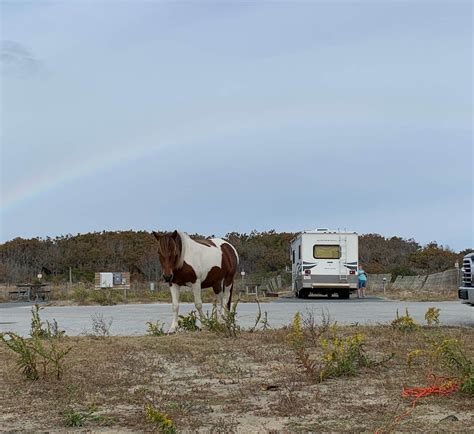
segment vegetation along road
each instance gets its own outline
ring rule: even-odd
[[[457,301],[425,302],[391,301],[372,297],[367,299],[331,300],[324,298],[315,298],[303,301],[295,299],[282,299],[260,305],[262,312],[267,312],[269,327],[278,328],[290,323],[296,312],[312,311],[318,319],[324,314],[329,315],[331,320],[346,325],[357,324],[366,325],[387,324],[395,318],[397,310],[401,314],[405,314],[405,308],[417,322],[423,323],[425,313],[430,306],[440,308],[440,321],[442,325],[474,326],[474,307],[464,305]],[[45,306],[41,311],[41,319],[51,321],[55,318],[70,337],[89,333],[95,319],[99,318],[110,324],[110,335],[142,335],[146,333],[146,322],[162,321],[167,328],[171,319],[171,305],[167,303],[156,303],[154,304],[133,304],[110,306],[71,306],[63,307]],[[30,329],[32,304],[24,303],[2,303],[0,307],[0,332],[12,331],[22,335],[27,335]],[[254,303],[241,303],[237,308],[237,323],[244,328],[253,326],[258,312],[258,305]],[[180,314],[186,314],[195,308],[192,303],[182,303],[180,307]],[[204,311],[213,309],[211,304],[204,304]]]

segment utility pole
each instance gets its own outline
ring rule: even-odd
[[[69,269],[69,287],[72,287],[72,270],[70,266]]]

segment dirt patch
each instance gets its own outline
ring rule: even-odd
[[[149,403],[169,417],[180,432],[242,432],[373,431],[387,424],[409,407],[410,401],[399,396],[403,386],[426,386],[428,372],[445,373],[440,366],[427,366],[426,361],[414,359],[409,367],[406,362],[409,351],[429,349],[430,342],[442,336],[459,339],[471,360],[474,354],[474,328],[422,328],[412,333],[401,333],[389,327],[339,327],[341,337],[357,333],[365,336],[367,354],[377,360],[394,352],[393,358],[383,365],[361,369],[356,376],[333,378],[319,384],[307,376],[287,341],[288,330],[283,329],[241,334],[235,339],[227,339],[208,332],[183,333],[169,336],[151,337],[65,338],[73,348],[68,359],[66,372],[60,381],[49,378],[32,382],[23,379],[17,369],[15,355],[0,345],[0,424],[3,430],[67,431],[73,414],[83,415],[82,429],[107,432],[135,432],[152,431],[153,427],[145,416],[144,407]],[[421,400],[412,415],[402,420],[397,429],[408,431],[470,431],[474,422],[473,396],[457,392],[447,397],[432,397]],[[311,348],[313,356],[319,351],[316,345]]]

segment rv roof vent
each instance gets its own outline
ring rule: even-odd
[[[321,231],[321,232],[325,231],[329,231],[329,229],[325,228],[317,228],[316,231]]]

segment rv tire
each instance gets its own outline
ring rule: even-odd
[[[342,290],[338,291],[338,297],[341,299],[348,299],[350,298],[350,294],[349,290]]]
[[[298,298],[303,299],[304,299],[308,298],[309,294],[309,290],[303,288],[298,291]]]

